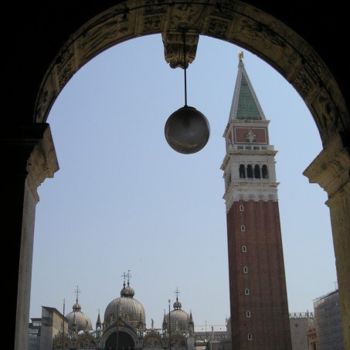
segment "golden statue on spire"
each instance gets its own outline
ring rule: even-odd
[[[240,51],[238,55],[239,59],[239,61],[243,61],[244,55],[243,51]]]

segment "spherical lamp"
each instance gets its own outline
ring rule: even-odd
[[[208,142],[210,132],[207,118],[199,111],[193,107],[185,105],[170,115],[165,125],[164,131],[166,139],[171,148],[180,153],[185,154],[191,154],[200,151]]]
[[[184,48],[183,56],[184,60],[183,62],[184,76],[184,89],[185,105],[170,115],[165,125],[164,131],[166,139],[171,148],[180,153],[185,154],[191,154],[200,151],[208,142],[210,131],[208,120],[202,113],[195,108],[187,105],[187,82],[186,69],[188,65],[186,61],[186,40],[185,31],[183,32]]]

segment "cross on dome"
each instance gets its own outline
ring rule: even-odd
[[[78,286],[79,285],[77,285],[74,291],[76,295],[76,303],[78,303],[78,297],[81,292],[81,291]]]
[[[182,305],[179,301],[178,298],[178,294],[179,296],[180,292],[178,288],[177,287],[175,292],[176,294],[176,300],[173,305],[174,309],[176,310],[181,309]]]
[[[128,271],[126,274],[125,271],[122,275],[123,279],[123,285],[125,288],[125,284],[127,280],[127,284],[128,286],[130,285],[131,271],[132,270],[128,270]]]

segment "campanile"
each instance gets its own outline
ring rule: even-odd
[[[226,204],[230,293],[232,350],[291,350],[289,318],[279,213],[275,167],[275,156],[277,152],[269,142],[268,126],[269,122],[265,117],[247,74],[243,62],[243,54],[240,54],[237,77],[229,119],[224,135],[226,143],[226,153],[221,168],[224,172],[225,188],[224,200]]]

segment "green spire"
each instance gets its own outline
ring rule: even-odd
[[[246,71],[243,62],[243,53],[239,53],[239,62],[235,88],[231,108],[229,121],[232,121],[233,119],[244,120],[265,120],[264,114],[257,98]]]

